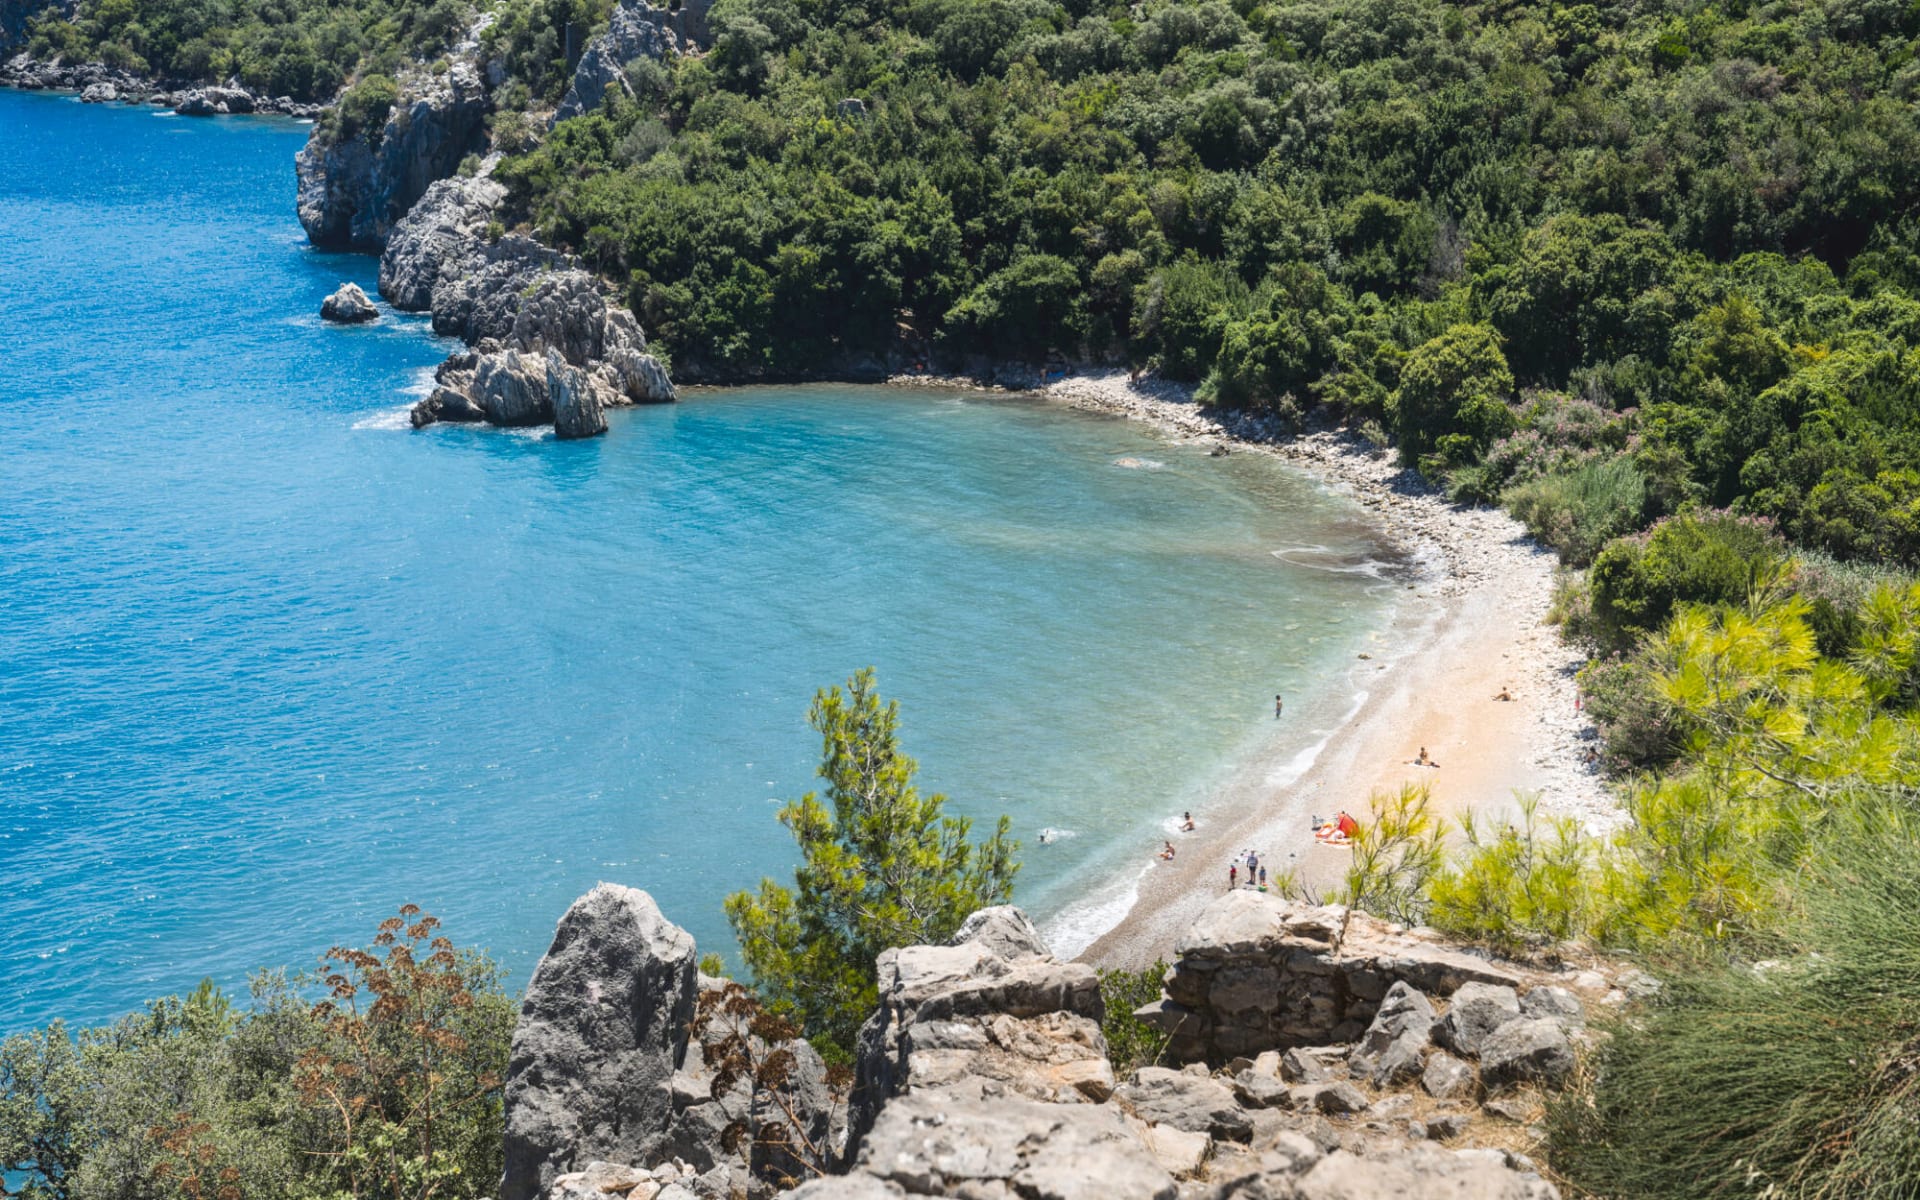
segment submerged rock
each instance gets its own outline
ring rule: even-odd
[[[378,318],[378,310],[367,295],[357,284],[346,282],[324,300],[319,313],[323,319],[334,323],[353,324],[370,322]]]

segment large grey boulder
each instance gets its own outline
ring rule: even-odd
[[[1484,1043],[1501,1027],[1520,1018],[1521,1012],[1518,994],[1514,988],[1469,982],[1452,997],[1451,1007],[1436,1033],[1437,1040],[1456,1052],[1471,1056],[1479,1056]]]
[[[1387,1086],[1410,1079],[1419,1073],[1436,1018],[1431,1004],[1425,995],[1404,981],[1397,981],[1386,993],[1372,1022],[1350,1055],[1349,1066],[1354,1076],[1369,1079],[1377,1086]]]
[[[680,35],[673,29],[673,14],[664,8],[657,9],[643,0],[620,0],[612,14],[608,31],[590,42],[577,64],[569,89],[553,117],[555,124],[597,110],[611,92],[630,99],[633,94],[625,75],[625,66],[638,58],[665,59],[675,57],[683,50]]]
[[[1222,1140],[1244,1142],[1250,1139],[1253,1129],[1249,1114],[1240,1106],[1233,1091],[1210,1078],[1158,1067],[1148,1067],[1137,1070],[1132,1078],[1115,1092],[1116,1099],[1147,1123],[1207,1134]]]
[[[193,116],[205,116],[252,113],[255,109],[254,97],[246,89],[236,86],[198,88],[188,92],[175,104],[175,112],[180,115]]]
[[[113,83],[103,82],[90,85],[83,90],[81,97],[82,103],[109,103],[118,99],[119,95],[117,87]]]
[[[490,106],[487,91],[471,63],[456,60],[443,76],[420,70],[403,78],[398,99],[381,127],[339,142],[319,123],[296,158],[298,215],[311,241],[317,246],[379,251],[392,228],[434,182],[452,176],[463,159],[486,146],[485,118]]]
[[[1421,1083],[1424,1090],[1436,1099],[1448,1099],[1471,1096],[1476,1088],[1476,1080],[1473,1068],[1470,1064],[1444,1051],[1435,1051],[1427,1060],[1421,1075]]]
[[[472,270],[477,248],[506,195],[506,187],[485,174],[469,177],[456,176],[434,182],[389,233],[380,261],[379,290],[398,310],[416,312],[431,310],[434,292],[444,273],[456,278]]]
[[[370,322],[378,318],[378,309],[359,286],[351,282],[346,282],[324,300],[320,312],[322,319],[333,323],[356,324]]]
[[[901,1094],[939,1091],[965,1095],[1001,1094],[1073,1104],[1104,1101],[1113,1091],[1114,1079],[1100,1025],[1105,1013],[1097,974],[1085,964],[1057,962],[1018,911],[991,911],[966,923],[949,946],[915,946],[885,951],[878,959],[879,1005],[857,1036],[855,1088],[849,1111],[849,1153],[855,1153],[883,1106]]]
[[[1489,1088],[1527,1082],[1555,1085],[1564,1082],[1575,1066],[1575,1057],[1562,1024],[1550,1018],[1523,1018],[1503,1025],[1485,1040],[1480,1052],[1482,1079]]]
[[[548,394],[546,364],[542,357],[509,349],[480,356],[474,370],[471,394],[490,424],[510,427],[546,424],[554,418]]]
[[[1009,1098],[986,1100],[943,1094],[915,1094],[889,1104],[869,1134],[853,1175],[811,1183],[791,1194],[809,1200],[874,1200],[883,1195],[1020,1197],[1024,1200],[1174,1200],[1177,1188],[1171,1176],[1127,1128],[1119,1112],[1111,1105],[1059,1105]]]
[[[600,389],[582,370],[567,363],[556,350],[549,348],[546,354],[546,385],[556,436],[561,439],[581,439],[604,434],[607,429]]]
[[[642,1164],[655,1161],[672,1117],[671,1079],[685,1061],[689,1023],[693,1017],[697,973],[693,938],[665,918],[645,891],[602,883],[575,903],[560,921],[553,942],[531,977],[513,1037],[505,1089],[505,1172],[499,1191],[501,1200],[531,1200],[544,1194],[557,1178],[595,1161]]]

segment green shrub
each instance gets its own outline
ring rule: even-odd
[[[1576,566],[1587,566],[1603,546],[1613,538],[1638,528],[1646,506],[1646,484],[1632,458],[1624,456],[1591,461],[1569,472],[1540,477],[1506,491],[1501,500],[1536,538],[1559,551],[1563,561]]]
[[[1461,820],[1462,844],[1456,848],[1456,861],[1436,873],[1429,886],[1429,920],[1437,927],[1510,948],[1538,939],[1565,939],[1590,927],[1594,897],[1591,887],[1600,848],[1571,817],[1542,817],[1537,794],[1518,794],[1519,822],[1487,821],[1465,813]]]
[[[501,987],[499,970],[483,956],[456,951],[438,932],[437,922],[409,906],[382,924],[372,946],[330,950],[316,976],[256,975],[250,1005],[241,1009],[207,982],[186,998],[169,997],[109,1026],[71,1031],[62,1025],[0,1041],[0,1171],[9,1189],[40,1200],[155,1200],[167,1196],[223,1200],[244,1196],[353,1196],[371,1200],[473,1200],[494,1194],[502,1169],[502,1089],[517,1006]]]
[[[1506,401],[1514,382],[1494,331],[1485,325],[1456,325],[1415,349],[1407,360],[1389,406],[1404,461],[1430,474],[1437,473],[1427,460],[1436,458],[1440,467],[1465,465],[1475,460],[1497,438],[1511,431],[1516,418]]]
[[[922,796],[912,781],[918,765],[898,747],[898,702],[882,703],[870,668],[853,675],[844,692],[839,686],[817,692],[808,720],[823,740],[819,776],[826,782],[826,796],[809,793],[779,810],[779,820],[792,832],[802,855],[791,889],[766,878],[757,892],[737,892],[726,898],[726,915],[740,943],[742,958],[769,1010],[800,1020],[808,1037],[836,1062],[850,1061],[856,1032],[878,1002],[874,962],[884,949],[946,941],[974,911],[1009,901],[1017,868],[1008,820],[1002,816],[991,836],[975,844],[969,818],[944,815],[945,796]]]
[[[1158,1065],[1168,1037],[1134,1016],[1136,1010],[1159,999],[1167,964],[1159,960],[1151,966],[1139,969],[1115,968],[1098,970],[1105,1012],[1102,1029],[1107,1045],[1107,1056],[1117,1075],[1123,1078],[1140,1067]]]
[[[1663,520],[1644,534],[1618,539],[1606,546],[1593,561],[1591,595],[1595,619],[1614,645],[1629,645],[1635,636],[1658,629],[1681,603],[1724,604],[1744,602],[1756,581],[1783,561],[1784,545],[1767,522],[1711,510],[1699,510]]]
[[[369,75],[359,80],[343,93],[330,113],[327,128],[334,142],[344,142],[363,136],[377,144],[379,133],[398,96],[398,85],[392,78],[382,75]]]
[[[1920,923],[1920,830],[1905,799],[1870,795],[1855,802],[1796,882],[1785,936],[1772,961],[1689,970],[1669,975],[1660,1000],[1615,1022],[1600,1046],[1587,1087],[1551,1104],[1548,1119],[1554,1166],[1586,1194],[1641,1197],[1788,1196],[1819,1200],[1892,1200],[1912,1196],[1920,1176],[1920,1128],[1912,1117],[1920,1098]]]

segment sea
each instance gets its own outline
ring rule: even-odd
[[[386,312],[369,328],[323,325],[319,303],[344,280],[375,291],[376,260],[310,248],[295,218],[293,157],[308,129],[284,118],[210,118],[0,90],[0,1032],[107,1021],[208,978],[237,995],[260,968],[308,969],[331,944],[363,944],[400,904],[421,905],[459,945],[488,949],[523,985],[569,902],[602,879],[647,888],[670,917],[738,966],[722,898],[790,873],[797,855],[777,809],[813,787],[820,745],[806,718],[814,693],[870,665],[900,714],[920,785],[984,828],[1006,813],[1023,845],[1017,897],[1068,954],[1117,920],[1180,812],[1207,819],[1225,774],[1252,753],[1299,761],[1352,707],[1351,663],[1388,628],[1399,584],[1363,510],[1298,472],[1252,452],[1216,457],[1137,425],[1031,399],[942,390],[818,385],[689,390],[679,404],[614,412],[606,437],[562,444],[543,431],[409,427],[404,414],[450,347],[421,317]]]

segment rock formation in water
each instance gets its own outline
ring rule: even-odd
[[[484,174],[435,182],[393,230],[381,260],[380,290],[398,309],[431,312],[436,332],[460,337],[475,350],[450,357],[436,373],[436,390],[412,410],[416,428],[439,421],[485,421],[499,425],[554,424],[559,437],[586,437],[605,431],[604,408],[675,400],[676,392],[662,365],[647,350],[645,335],[628,310],[607,300],[601,281],[573,258],[519,235],[487,236],[506,189]]]
[[[288,97],[270,97],[247,89],[234,80],[212,87],[173,80],[157,79],[100,63],[41,62],[22,51],[0,63],[0,85],[30,90],[70,90],[80,92],[83,102],[141,104],[169,108],[186,115],[204,116],[260,113],[311,119],[319,114],[321,106],[298,102]]]
[[[370,322],[378,318],[378,310],[367,295],[357,284],[346,282],[324,300],[320,312],[323,320],[345,324],[356,324]]]
[[[433,183],[453,175],[463,159],[485,148],[485,120],[491,102],[476,67],[457,58],[443,75],[420,69],[402,79],[400,95],[380,127],[337,140],[325,123],[316,124],[308,143],[296,156],[298,214],[311,242],[322,247],[381,251],[392,228]]]
[[[1117,1081],[1106,1058],[1099,980],[1086,966],[1059,963],[1017,908],[983,910],[946,945],[889,950],[879,961],[880,1004],[862,1030],[845,1126],[816,1059],[796,1041],[793,1098],[772,1106],[737,1079],[722,1087],[686,1026],[663,1019],[729,985],[694,976],[692,943],[636,891],[602,885],[569,912],[529,991],[508,1085],[509,1162],[500,1200],[723,1200],[766,1200],[784,1186],[783,1200],[877,1200],[939,1195],[984,1200],[1321,1200],[1423,1195],[1461,1200],[1551,1200],[1559,1194],[1523,1156],[1487,1143],[1512,1144],[1583,1041],[1588,1006],[1620,1004],[1646,981],[1634,972],[1506,963],[1339,908],[1314,908],[1247,891],[1224,896],[1195,924],[1167,978],[1170,994],[1145,1014],[1173,1030],[1167,1062]],[[756,1141],[730,1139],[756,1111],[833,1153],[827,1160],[755,1155]]]

